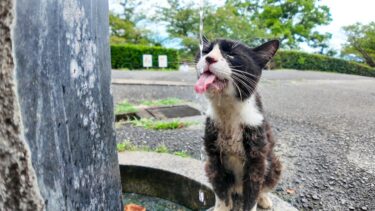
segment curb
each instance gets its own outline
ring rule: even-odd
[[[126,79],[112,79],[112,84],[121,85],[148,85],[167,86],[192,86],[195,84],[187,82],[169,81],[158,81],[144,80]]]
[[[195,196],[199,193],[199,188],[207,187],[209,192],[205,193],[206,197],[208,196],[207,204],[203,204],[206,206],[213,206],[213,194],[211,186],[208,182],[204,172],[204,164],[202,161],[190,158],[184,158],[165,153],[143,152],[131,152],[127,151],[118,154],[123,191],[128,192],[133,192],[168,199],[177,203],[182,204],[188,207],[192,204],[199,204],[199,196]],[[269,195],[273,202],[274,206],[272,209],[265,210],[257,208],[258,211],[297,211],[297,209],[274,194],[270,193]],[[163,176],[159,175],[163,181],[169,185],[161,187],[162,190],[156,191],[155,190],[154,184],[149,182],[147,177],[151,174],[155,174],[151,178],[157,177],[158,172],[163,172]],[[176,192],[172,189],[181,184],[182,183],[189,192],[190,197],[175,198]],[[135,168],[139,168],[141,172],[134,174]],[[133,181],[137,182],[136,186],[129,184]],[[134,176],[127,175],[127,172],[133,173]],[[196,184],[190,186],[190,183],[197,183],[198,187]],[[142,172],[146,172],[149,174],[142,174]],[[184,180],[180,182],[179,177]]]

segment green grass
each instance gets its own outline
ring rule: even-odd
[[[152,100],[147,100],[141,101],[140,105],[149,106],[160,106],[177,105],[186,102],[181,99],[175,98],[164,98],[166,99]],[[115,106],[115,114],[127,113],[138,112],[138,110],[137,105],[132,104],[128,102],[129,101],[125,99],[125,100]]]
[[[176,151],[178,152],[174,152],[174,155],[182,157],[190,157],[189,153],[188,155],[186,151]]]
[[[152,101],[148,100],[141,101],[142,106],[143,105],[150,106],[162,106],[175,105],[182,104],[184,101],[180,99],[176,98],[165,98],[167,99],[151,100]]]
[[[118,143],[117,146],[117,151],[121,152],[126,151],[136,151],[137,147],[138,146],[133,145],[129,140],[126,140],[121,143]]]
[[[132,143],[128,140],[124,140],[122,143],[118,143],[117,146],[117,150],[118,152],[129,151],[152,151],[150,147],[148,146],[137,146]]]
[[[134,105],[130,103],[126,100],[123,101],[115,106],[115,114],[126,113],[135,112],[139,111],[138,110]]]
[[[177,151],[173,153],[171,153],[170,149],[166,146],[163,144],[159,145],[153,149],[148,146],[137,146],[132,143],[128,140],[124,140],[122,143],[118,143],[117,146],[117,150],[118,152],[131,151],[144,151],[149,152],[166,153],[173,154],[180,157],[190,157],[190,155],[188,155],[186,151]]]
[[[169,153],[169,151],[168,147],[163,144],[164,145],[160,145],[155,148],[155,152],[160,153]]]
[[[166,122],[167,121],[161,121],[150,119],[140,119],[138,120],[134,120],[128,121],[135,126],[142,127],[146,129],[159,130],[166,130],[184,128],[194,123],[192,122],[186,122],[178,120],[174,120]]]

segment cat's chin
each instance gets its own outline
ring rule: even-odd
[[[218,79],[213,82],[213,83],[209,85],[207,91],[208,93],[216,95],[217,94],[223,94],[225,90],[228,86],[228,80],[224,79]]]
[[[222,93],[227,86],[228,86],[227,83],[228,85],[228,80],[224,79],[216,79],[213,83],[208,86],[208,90],[206,91],[217,93]]]

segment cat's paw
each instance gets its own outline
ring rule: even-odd
[[[257,204],[255,204],[255,206],[250,210],[253,211],[257,211]]]
[[[230,199],[229,203],[225,203],[225,201],[221,200],[217,197],[216,196],[215,206],[213,210],[214,211],[228,211],[232,210],[233,204],[232,206],[232,202]]]
[[[258,206],[263,209],[268,209],[272,208],[273,204],[271,199],[269,198],[267,194],[261,194],[261,195],[258,199]]]

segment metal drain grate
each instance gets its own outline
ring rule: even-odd
[[[187,105],[178,105],[176,106],[167,106],[163,107],[147,108],[145,110],[150,113],[153,117],[160,119],[170,118],[185,117],[201,115],[201,112],[198,110],[194,108]]]

